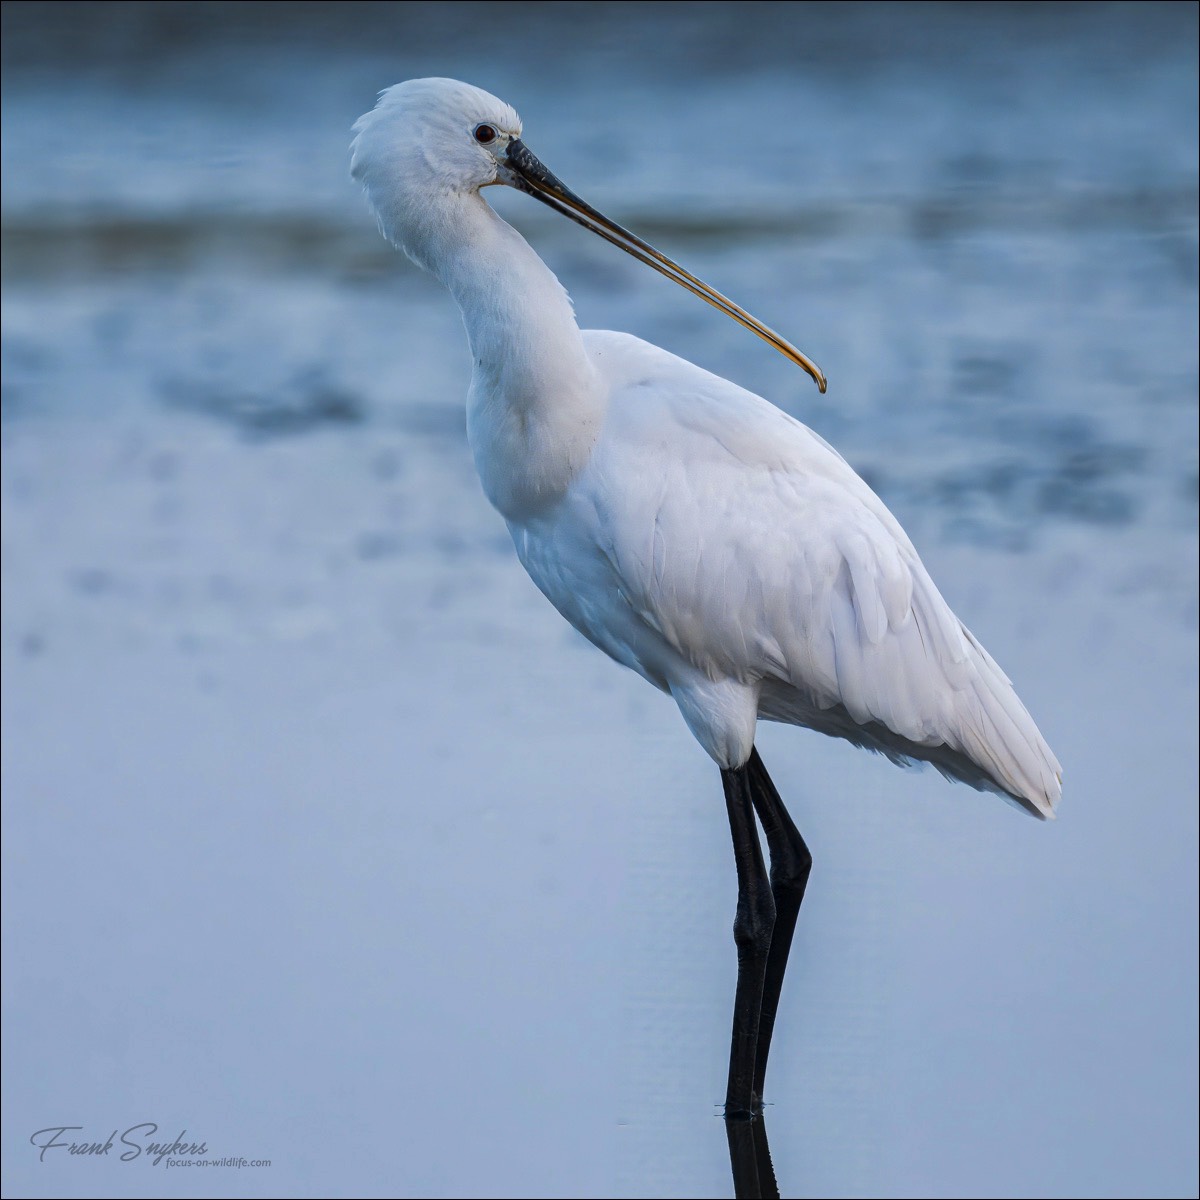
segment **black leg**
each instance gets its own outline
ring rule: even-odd
[[[775,912],[775,920],[766,967],[759,1029],[753,1090],[755,1101],[761,1104],[770,1045],[783,981],[798,915],[810,873],[812,858],[806,843],[791,819],[757,751],[753,749],[746,766],[752,801],[767,840],[771,862],[771,881]]]
[[[727,1120],[725,1124],[728,1140],[736,1200],[780,1200],[780,1193],[771,1160],[764,1117],[760,1114],[752,1121]]]
[[[759,1187],[761,1200],[780,1200],[780,1192],[774,1171],[767,1139],[765,1116],[760,1113],[758,1117],[751,1125],[754,1140],[758,1170]]]
[[[755,1137],[756,1127],[761,1124],[761,1118],[751,1121],[726,1119],[725,1124],[736,1200],[763,1200],[763,1190],[760,1177],[760,1166]]]
[[[733,930],[739,958],[725,1115],[727,1121],[748,1121],[754,1118],[757,1107],[754,1089],[755,1068],[763,994],[775,918],[775,903],[761,852],[755,820],[749,766],[721,771],[733,842],[738,884],[738,902]]]

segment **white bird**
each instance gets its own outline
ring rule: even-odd
[[[520,560],[537,586],[568,621],[608,655],[672,696],[695,738],[721,769],[738,870],[738,980],[726,1115],[732,1121],[759,1113],[767,1056],[783,974],[811,859],[753,747],[759,717],[804,726],[903,761],[930,761],[943,775],[1007,796],[1035,815],[1050,817],[1062,790],[1059,764],[1001,669],[947,606],[897,520],[837,452],[816,433],[755,394],[627,333],[580,329],[565,289],[524,239],[489,207],[480,191],[496,183],[517,187],[593,230],[732,316],[808,370],[824,391],[824,378],[811,361],[735,305],[585,203],[527,151],[516,111],[487,92],[450,79],[417,79],[391,87],[354,127],[352,174],[363,186],[385,237],[448,286],[461,310],[473,358],[466,430],[485,495],[506,521]],[[756,811],[773,861],[769,885],[754,825]]]

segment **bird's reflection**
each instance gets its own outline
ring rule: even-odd
[[[764,1117],[760,1114],[752,1120],[729,1119],[725,1121],[736,1200],[779,1200],[780,1193],[771,1160]]]

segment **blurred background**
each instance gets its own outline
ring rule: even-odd
[[[419,74],[464,77],[517,106],[530,147],[574,188],[791,338],[829,373],[829,395],[728,320],[522,195],[489,195],[562,277],[586,326],[631,330],[767,396],[834,442],[905,523],[949,602],[1011,675],[1066,769],[1060,821],[1040,826],[997,801],[803,731],[765,726],[758,744],[816,857],[773,1055],[769,1131],[785,1196],[1195,1196],[1197,1121],[1197,30],[1194,4],[5,4],[3,8],[3,391],[4,1195],[9,1196],[702,1196],[731,1194],[720,1112],[734,981],[732,866],[718,777],[668,701],[585,645],[533,589],[475,481],[463,430],[469,355],[451,298],[383,243],[348,173],[349,126],[385,86]],[[30,1134],[66,1124],[89,1142],[144,1122],[270,1167],[185,1169],[36,1152]]]

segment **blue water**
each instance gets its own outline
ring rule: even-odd
[[[582,644],[526,581],[474,478],[462,431],[467,349],[450,299],[383,244],[346,170],[349,127],[381,87],[416,74],[452,74],[489,88],[519,108],[529,146],[576,190],[791,338],[829,374],[828,395],[732,323],[521,195],[492,197],[565,281],[584,325],[631,330],[766,395],[831,440],[900,516],[954,607],[1010,673],[1066,768],[1062,819],[1041,827],[992,800],[796,730],[764,729],[759,745],[816,856],[772,1066],[771,1146],[785,1195],[1183,1196],[1196,1194],[1197,20],[1194,5],[77,5],[4,6],[3,210],[3,702],[5,886],[5,1195],[729,1195],[719,1120],[733,975],[731,866],[716,776],[669,704]],[[196,1170],[36,1154],[28,1135],[64,1123],[99,1139],[146,1120],[271,1167]]]

